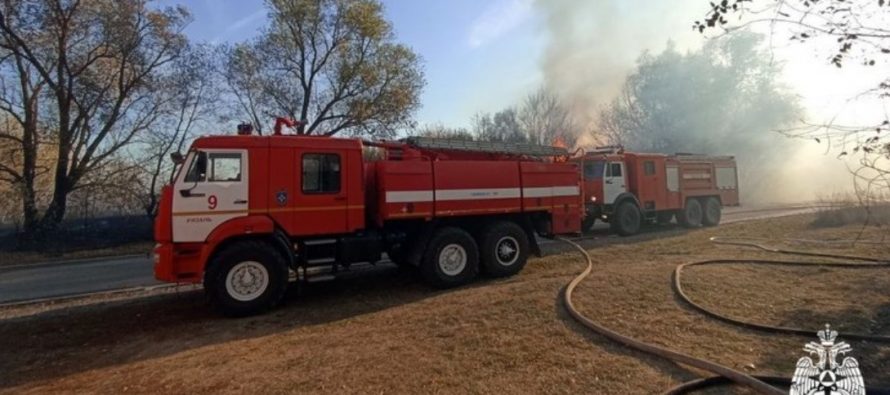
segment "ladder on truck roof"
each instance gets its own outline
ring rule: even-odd
[[[731,161],[735,159],[733,156],[725,156],[690,153],[676,153],[675,158],[679,161],[689,162],[706,161]]]
[[[566,148],[523,143],[492,142],[420,137],[407,137],[404,142],[410,146],[421,149],[436,150],[445,150],[487,153],[509,154],[516,155],[539,156],[565,156],[570,154]]]

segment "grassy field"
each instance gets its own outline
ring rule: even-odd
[[[700,375],[696,371],[620,347],[579,327],[567,316],[559,300],[562,287],[584,266],[579,254],[568,254],[532,260],[521,275],[506,280],[484,281],[453,291],[431,291],[407,273],[388,266],[294,291],[283,308],[263,316],[237,320],[219,318],[208,311],[199,292],[168,293],[134,299],[0,311],[0,393],[68,392],[89,393],[282,393],[291,392],[332,393],[652,393]],[[713,246],[707,239],[713,236],[841,240],[857,236],[878,241],[887,230],[849,225],[819,229],[811,227],[811,214],[688,232],[676,229],[635,239],[638,243],[599,243],[590,250],[598,270],[578,287],[576,302],[587,315],[622,333],[754,373],[790,375],[804,344],[816,337],[764,335],[719,323],[678,304],[671,291],[671,272],[677,264],[699,259],[745,257],[792,259],[738,248]],[[819,329],[828,322],[843,331],[890,334],[890,276],[886,269],[794,269],[728,265],[689,269],[685,284],[693,298],[724,313],[758,322]],[[867,383],[890,386],[890,346],[851,342]],[[790,247],[890,257],[888,245],[834,243],[819,247],[797,243]]]

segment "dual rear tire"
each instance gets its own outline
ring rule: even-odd
[[[722,208],[719,200],[713,196],[701,199],[691,198],[686,202],[686,207],[677,214],[678,222],[683,226],[689,228],[699,227],[703,225],[709,227],[718,225],[721,219]]]
[[[703,225],[708,227],[715,226],[719,224],[722,216],[722,207],[719,200],[713,197],[709,197],[704,200],[702,223]]]
[[[678,223],[687,228],[693,228],[701,226],[709,227],[718,225],[721,219],[722,208],[719,200],[713,196],[705,198],[689,198],[683,210],[676,212],[676,216]],[[612,231],[623,236],[633,235],[639,232],[642,221],[642,215],[638,206],[630,201],[624,201],[617,206],[611,220]],[[657,214],[657,222],[661,224],[670,222],[675,213],[671,212],[662,212]]]
[[[457,227],[444,227],[436,231],[428,243],[426,251],[420,263],[420,272],[425,281],[434,287],[445,289],[464,285],[470,282],[481,272],[492,277],[504,277],[513,275],[522,270],[528,260],[529,242],[526,232],[513,222],[499,221],[485,227],[478,238],[478,243],[469,232]]]

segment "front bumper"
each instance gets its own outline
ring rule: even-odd
[[[166,282],[177,283],[200,283],[203,276],[203,259],[206,245],[203,243],[158,243],[154,249],[154,275],[157,280]]]

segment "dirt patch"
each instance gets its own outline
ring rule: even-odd
[[[239,320],[224,319],[209,313],[199,292],[177,293],[44,310],[0,320],[0,391],[11,393],[59,392],[214,393],[256,392],[421,393],[652,393],[699,375],[690,369],[633,352],[588,332],[570,320],[559,301],[561,288],[584,266],[577,253],[533,260],[522,274],[508,280],[487,281],[449,292],[433,291],[419,284],[412,274],[387,266],[291,292],[286,306],[267,315]],[[790,375],[804,343],[812,338],[758,334],[709,319],[676,302],[669,283],[675,265],[699,259],[747,256],[777,258],[764,253],[710,245],[709,236],[787,238],[839,238],[858,233],[858,226],[816,230],[807,226],[813,216],[796,216],[684,233],[668,231],[664,238],[629,244],[606,245],[590,250],[599,270],[579,286],[575,299],[583,313],[623,333],[752,372]],[[826,321],[845,330],[886,334],[890,319],[887,272],[801,270],[730,265],[690,269],[686,284],[693,298],[738,318],[818,329]],[[868,384],[890,384],[890,347],[851,342]],[[872,244],[853,246],[836,242],[824,250],[888,257],[887,246]],[[864,236],[878,239],[880,230],[869,228]]]

